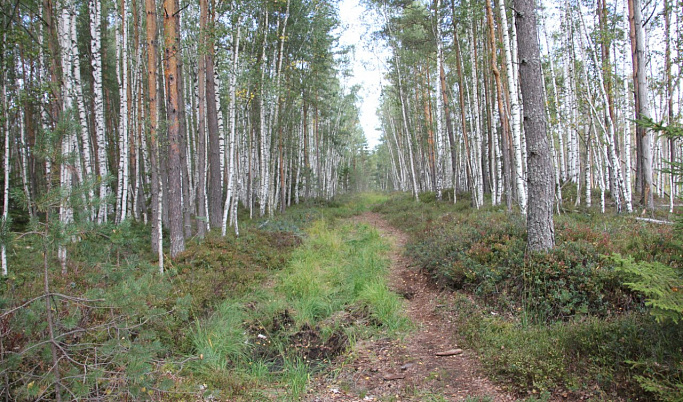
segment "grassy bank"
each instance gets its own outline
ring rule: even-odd
[[[599,400],[679,400],[683,394],[683,339],[680,334],[683,327],[670,321],[659,323],[651,316],[643,295],[623,285],[631,279],[618,269],[619,261],[610,257],[615,253],[632,256],[636,261],[657,262],[679,269],[683,268],[683,255],[678,236],[669,225],[652,225],[636,221],[633,217],[602,214],[588,209],[555,217],[557,248],[548,254],[530,255],[526,253],[525,222],[519,216],[499,208],[488,207],[474,212],[465,200],[455,204],[435,201],[433,196],[425,195],[419,205],[407,196],[396,196],[377,208],[394,224],[411,233],[412,239],[407,251],[419,267],[426,270],[443,286],[458,290],[461,296],[456,304],[444,307],[443,315],[458,317],[462,339],[477,350],[491,375],[522,396],[584,398]]]

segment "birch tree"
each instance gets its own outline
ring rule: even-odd
[[[108,204],[107,199],[109,194],[108,181],[108,166],[105,117],[104,110],[103,74],[101,32],[102,19],[101,0],[89,0],[91,46],[92,58],[91,60],[93,79],[94,132],[96,137],[98,177],[99,181],[99,208],[97,214],[97,220],[100,224],[108,221]]]
[[[644,120],[650,118],[649,92],[646,67],[647,59],[647,50],[646,33],[642,16],[640,0],[628,0],[631,35],[633,71],[636,120]],[[637,125],[636,134],[640,152],[637,157],[641,168],[641,203],[649,210],[654,210],[654,197],[652,189],[653,181],[652,162],[652,135],[643,125]]]
[[[6,75],[7,67],[5,63],[4,50],[4,46],[7,36],[3,31],[3,39],[0,47],[3,51],[0,57],[0,68],[2,68],[2,91],[1,95],[2,107],[2,127],[4,138],[3,167],[4,174],[3,195],[3,204],[1,230],[2,239],[0,239],[0,261],[3,276],[8,276],[7,247],[6,240],[9,229],[9,184],[10,162],[10,144],[9,121],[7,91],[7,79]]]
[[[151,176],[151,242],[152,248],[157,254],[160,273],[164,271],[162,207],[163,209],[161,177],[159,173],[159,158],[158,135],[157,131],[159,106],[157,97],[159,92],[157,88],[157,54],[158,50],[157,41],[157,12],[155,0],[145,0],[146,21],[147,60],[149,108],[149,127]]]
[[[508,31],[507,15],[505,9],[505,0],[499,0],[499,9],[502,33],[503,35],[503,45],[505,52],[505,58],[511,114],[511,132],[514,150],[514,179],[516,183],[517,197],[521,213],[525,216],[527,208],[527,198],[523,168],[522,153],[521,113],[518,96],[517,78],[512,51],[512,47],[509,36]]]

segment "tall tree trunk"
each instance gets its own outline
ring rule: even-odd
[[[230,77],[229,92],[230,101],[229,110],[229,122],[230,126],[229,139],[228,159],[227,164],[228,168],[227,181],[227,193],[223,211],[222,236],[226,235],[228,223],[228,214],[232,202],[236,202],[231,198],[237,198],[236,189],[236,178],[237,180],[235,149],[236,145],[237,108],[236,101],[237,73],[239,58],[240,34],[242,18],[240,16],[237,21],[237,29],[233,39],[233,48],[232,73]],[[235,227],[236,234],[238,234],[237,224]],[[235,224],[237,217],[235,215]]]
[[[554,181],[553,166],[548,141],[545,117],[545,104],[543,96],[543,82],[535,10],[535,0],[515,0],[516,23],[518,34],[518,45],[520,64],[520,74],[528,158],[527,162],[529,190],[527,224],[528,237],[527,246],[530,251],[543,251],[553,248],[555,243],[552,211],[554,195]]]
[[[457,152],[455,144],[455,138],[453,130],[453,124],[449,108],[449,100],[447,92],[445,73],[442,62],[439,71],[439,76],[442,100],[444,107],[444,112],[446,123],[446,130],[450,146],[449,147],[451,162],[451,171],[454,194],[454,200],[455,198],[455,185],[456,171],[455,166],[457,158]]]
[[[164,32],[165,46],[164,51],[166,96],[167,108],[168,176],[169,221],[170,237],[170,254],[172,259],[185,249],[182,216],[183,206],[181,192],[181,179],[180,143],[179,88],[178,75],[179,37],[178,33],[179,25],[179,17],[175,0],[164,0],[163,4],[164,12]]]
[[[127,4],[126,0],[119,1],[121,23],[118,29],[118,38],[117,42],[120,47],[120,52],[117,51],[119,66],[119,98],[120,102],[119,125],[119,136],[118,140],[119,144],[118,179],[117,194],[117,217],[116,222],[121,223],[127,218],[128,196],[129,168],[128,131],[129,127],[128,110],[128,100],[127,93],[129,88],[128,59],[127,22]]]
[[[188,125],[188,116],[185,109],[187,103],[185,95],[186,93],[185,87],[184,72],[181,54],[179,53],[177,66],[178,102],[179,136],[180,158],[181,186],[182,211],[183,227],[185,239],[192,238],[192,217],[194,205],[191,198],[192,177],[191,172],[192,157],[189,155],[188,144],[188,139],[191,134],[192,127]],[[176,0],[176,8],[178,8],[178,0]],[[180,27],[180,21],[177,26]],[[180,13],[177,17],[180,18]],[[180,38],[177,42],[180,43]]]
[[[605,124],[601,124],[605,137],[605,141],[609,158],[610,177],[612,181],[610,189],[617,208],[617,212],[621,212],[621,194],[625,195],[624,184],[621,172],[621,164],[618,157],[614,140],[616,136],[613,121],[609,113],[603,113]],[[609,99],[605,89],[602,72],[598,72],[599,89],[606,107],[609,103]],[[580,16],[581,22],[581,28],[587,41],[590,41],[583,20],[583,16]],[[627,212],[631,213],[632,209],[629,199],[625,196]],[[588,101],[597,117],[597,112],[593,106],[593,102],[589,99]],[[593,62],[597,66],[597,61],[595,57],[595,52],[591,52],[593,55]],[[587,73],[584,68],[584,75],[586,84],[588,84]],[[579,43],[583,44],[582,39]]]
[[[411,136],[411,132],[409,128],[407,108],[405,103],[404,90],[402,75],[401,65],[398,52],[399,50],[397,45],[393,43],[394,62],[395,60],[398,83],[399,98],[401,106],[402,119],[408,147],[408,154],[410,161],[411,177],[413,197],[417,203],[419,200],[419,190],[417,181],[416,170],[414,164],[414,155]],[[394,35],[392,31],[391,24],[389,24],[388,14],[386,10],[385,10],[384,14],[391,37]]]
[[[85,183],[88,188],[88,196],[87,201],[89,205],[94,196],[93,186],[88,182],[92,177],[93,171],[91,153],[91,146],[85,107],[81,77],[80,60],[78,52],[76,26],[77,21],[75,7],[71,11],[70,38],[71,54],[73,73],[73,78],[75,93],[75,99],[77,108],[79,125],[79,132],[81,139],[81,154],[85,176],[81,178],[82,183]],[[91,211],[87,218],[93,219],[95,211],[90,204],[88,207]]]
[[[468,31],[468,35],[470,39],[471,51],[473,56],[471,60],[472,66],[471,70],[472,88],[472,102],[470,102],[474,116],[473,129],[473,159],[472,163],[474,180],[473,185],[473,198],[477,209],[483,205],[484,189],[484,180],[482,160],[482,137],[479,95],[479,86],[476,62],[478,57],[475,39],[475,16],[473,15]]]
[[[280,40],[277,63],[275,88],[277,92],[277,98],[274,104],[274,112],[273,121],[278,124],[279,152],[280,179],[282,188],[281,189],[282,196],[284,197],[284,181],[285,183],[283,163],[284,156],[283,151],[283,126],[282,128],[283,123],[280,118],[280,109],[282,104],[280,82],[281,84],[282,66],[285,55],[284,54],[284,46],[286,38],[286,31],[290,10],[290,0],[287,0],[286,9],[282,26],[282,30],[279,36]],[[282,199],[281,206],[281,212],[284,212],[285,208],[284,198]],[[274,196],[271,200],[272,204],[276,202],[276,199]]]
[[[664,0],[664,7],[665,51],[666,97],[667,111],[667,124],[670,125],[674,122],[673,81],[672,73],[671,46],[671,0]],[[669,212],[674,213],[674,200],[676,196],[676,185],[673,171],[669,175]],[[672,136],[669,140],[669,161],[674,163],[676,154],[675,151],[675,141]]]
[[[397,69],[398,83],[399,95],[401,106],[402,119],[406,136],[406,140],[408,145],[408,155],[410,163],[412,187],[413,196],[415,201],[419,201],[419,190],[417,182],[416,170],[414,164],[414,155],[412,141],[409,128],[406,107],[403,93],[402,76],[400,66],[400,62],[397,54],[396,53],[398,48],[394,47],[394,51],[396,55],[395,58]]]
[[[209,180],[208,184],[209,204],[209,218],[210,226],[214,228],[221,227],[222,219],[222,191],[220,147],[220,134],[218,124],[218,116],[215,86],[214,57],[214,45],[213,34],[209,35],[205,33],[205,41],[206,95],[206,105],[208,136]],[[213,28],[213,17],[208,23],[208,28]]]
[[[640,0],[628,0],[629,10],[629,18],[631,22],[631,33],[634,86],[635,90],[636,120],[650,119],[649,93],[646,73],[647,53],[646,33],[643,24]],[[649,210],[654,210],[654,200],[652,188],[653,181],[652,146],[652,136],[645,127],[637,124],[636,137],[639,144],[639,151],[638,158],[641,169],[642,186],[641,191],[641,203]]]
[[[475,205],[477,204],[475,192],[473,185],[474,180],[472,168],[471,147],[467,127],[465,95],[465,89],[462,63],[462,59],[457,29],[455,25],[453,26],[454,42],[454,50],[456,58],[456,69],[458,81],[458,88],[460,104],[461,120],[462,137],[464,144],[466,156],[465,160],[467,179],[468,184],[472,193],[472,204]]]
[[[204,216],[206,208],[206,145],[206,115],[207,59],[204,55],[210,45],[207,39],[208,0],[200,0],[200,54],[198,62],[198,122],[197,145],[197,168],[198,173],[197,194],[197,235],[201,238],[205,236],[207,225],[207,217]]]
[[[509,136],[509,124],[507,118],[506,107],[504,103],[504,89],[502,84],[500,71],[497,65],[497,58],[495,32],[493,14],[490,0],[485,0],[487,16],[487,23],[489,31],[489,42],[491,50],[491,67],[494,77],[496,85],[497,101],[502,133],[501,144],[502,142],[502,151],[504,184],[506,196],[506,203],[509,209],[512,205],[512,170],[510,158],[510,153],[507,145]]]
[[[437,173],[435,151],[435,143],[433,127],[433,121],[431,109],[431,102],[429,75],[430,74],[428,64],[423,72],[422,81],[423,79],[423,87],[422,91],[418,91],[422,94],[422,102],[426,129],[427,131],[427,151],[429,167],[430,187],[432,191],[437,192],[436,185],[437,177]]]
[[[4,172],[3,195],[3,201],[2,222],[0,222],[2,226],[2,233],[6,233],[9,224],[8,220],[9,198],[9,184],[10,162],[10,144],[9,121],[7,95],[7,68],[4,62],[5,56],[4,47],[7,42],[6,39],[7,35],[4,31],[1,47],[3,51],[0,55],[0,68],[2,71],[2,91],[1,95],[2,119],[2,127],[4,138],[3,168]],[[7,246],[4,240],[0,246],[0,253],[2,276],[8,276],[8,267],[6,250]]]
[[[163,240],[162,229],[162,209],[163,207],[161,189],[161,181],[159,173],[159,152],[157,140],[158,111],[159,109],[157,97],[158,93],[157,84],[157,13],[155,0],[145,0],[146,14],[146,24],[148,82],[149,110],[149,129],[151,176],[151,242],[152,248],[157,254],[160,273],[164,270]]]
[[[265,102],[264,98],[266,94],[265,88],[266,70],[266,50],[269,14],[267,9],[264,10],[265,18],[263,29],[263,35],[264,35],[260,62],[261,74],[259,86],[259,107],[260,149],[260,161],[259,165],[260,170],[259,209],[259,216],[265,215],[266,207],[268,199],[269,187],[269,146],[266,117],[265,112]]]
[[[436,137],[436,179],[435,188],[436,186],[437,199],[441,200],[442,196],[444,168],[443,170],[444,150],[444,129],[443,125],[444,103],[440,75],[443,68],[443,56],[442,31],[440,18],[441,0],[436,0],[435,11],[436,39],[437,51],[437,69],[439,76],[439,82],[436,86],[437,90]]]
[[[511,118],[512,122],[511,127],[514,152],[514,177],[516,184],[518,202],[520,206],[520,211],[523,215],[526,214],[527,202],[526,188],[524,178],[522,155],[522,145],[521,140],[522,136],[521,129],[521,114],[518,96],[517,78],[516,73],[517,69],[514,65],[513,53],[511,47],[511,43],[509,38],[507,18],[505,10],[505,0],[500,0],[499,9],[507,70],[507,75],[511,112]]]
[[[96,138],[97,152],[97,160],[99,184],[99,209],[97,215],[97,219],[100,224],[106,222],[108,218],[108,204],[107,199],[109,194],[108,177],[108,161],[107,157],[104,108],[103,79],[103,71],[101,45],[102,34],[101,33],[101,0],[90,0],[89,4],[90,10],[91,51],[92,55],[93,93],[94,130]]]
[[[61,119],[72,119],[73,105],[73,82],[72,49],[70,35],[71,30],[70,26],[72,21],[70,14],[73,5],[70,1],[63,5],[58,31],[60,46],[62,50],[61,55],[62,73],[63,77],[62,84],[62,104]],[[73,172],[79,170],[72,164],[75,149],[74,144],[76,139],[74,133],[70,130],[66,130],[61,139],[61,149],[62,161],[60,165],[60,184],[62,196],[60,198],[59,212],[60,222],[64,227],[73,222],[73,211],[70,200],[73,180]],[[63,275],[67,274],[67,249],[62,241],[58,247],[58,257]]]

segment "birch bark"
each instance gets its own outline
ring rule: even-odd
[[[129,159],[128,138],[128,131],[129,127],[128,116],[128,109],[127,90],[129,86],[128,79],[128,51],[127,28],[127,4],[126,0],[120,0],[120,14],[121,22],[118,32],[118,42],[121,48],[120,59],[118,60],[120,68],[120,79],[119,83],[120,87],[119,142],[119,153],[118,172],[119,176],[117,194],[117,223],[123,222],[127,217],[129,171],[128,157]]]
[[[437,91],[436,136],[436,178],[435,188],[436,186],[437,199],[441,200],[442,196],[444,168],[443,169],[444,149],[444,129],[443,120],[444,108],[443,89],[441,83],[440,73],[443,68],[443,54],[442,31],[440,18],[441,0],[436,0],[435,13],[436,36],[437,54],[437,74],[439,74],[439,82],[436,86]]]
[[[230,78],[229,89],[230,104],[229,107],[229,125],[230,123],[228,157],[227,192],[223,214],[222,231],[222,235],[225,236],[228,224],[228,210],[232,215],[233,211],[229,209],[232,202],[237,203],[231,199],[235,198],[236,174],[235,143],[237,120],[236,89],[239,58],[240,34],[242,18],[240,16],[237,23],[237,29],[233,39],[233,51],[232,70]],[[235,233],[238,234],[238,229],[235,215]]]
[[[527,211],[527,198],[526,187],[524,177],[522,155],[521,112],[518,97],[518,93],[516,69],[511,48],[511,44],[508,32],[508,26],[507,17],[505,9],[505,0],[500,0],[499,5],[499,9],[506,65],[512,124],[511,124],[514,153],[514,177],[516,184],[518,201],[520,208],[520,212],[525,216]]]
[[[151,241],[152,249],[157,253],[159,270],[162,274],[164,270],[162,207],[163,209],[161,179],[159,173],[159,152],[157,138],[158,117],[157,62],[157,13],[155,0],[145,0],[146,16],[146,28],[148,81],[149,111],[150,162],[151,166]]]
[[[2,92],[1,96],[3,117],[2,122],[2,126],[4,138],[4,145],[3,162],[4,174],[3,195],[2,232],[6,233],[8,229],[9,189],[10,157],[10,144],[9,121],[7,95],[7,73],[4,65],[0,67],[2,70]],[[6,246],[4,239],[0,245],[0,256],[2,273],[3,277],[8,275],[8,267]],[[3,38],[2,43],[6,45],[6,32],[3,32]]]

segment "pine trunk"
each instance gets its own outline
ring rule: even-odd
[[[165,45],[164,52],[166,97],[168,160],[168,186],[167,193],[169,204],[170,256],[174,258],[185,249],[183,227],[183,207],[181,190],[182,170],[180,155],[180,147],[179,84],[178,79],[179,37],[178,33],[179,25],[179,16],[177,11],[176,0],[164,0],[163,4],[164,12],[164,35]]]
[[[535,12],[535,0],[514,0],[515,8],[517,14],[516,23],[518,34],[518,44],[520,64],[520,81],[523,101],[524,119],[528,160],[527,161],[529,190],[527,224],[528,237],[527,244],[529,251],[545,251],[553,248],[555,243],[552,211],[554,195],[554,181],[553,168],[548,140],[545,116],[545,104],[543,94],[543,81]]]

